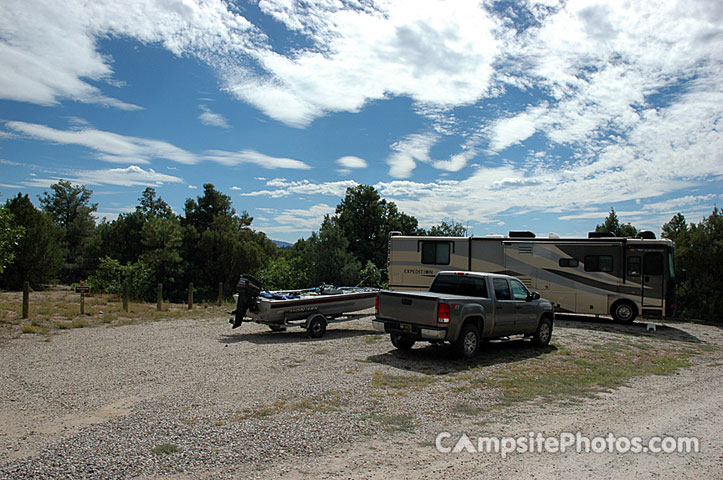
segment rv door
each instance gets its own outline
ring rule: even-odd
[[[628,250],[626,270],[626,274],[627,280],[630,284],[640,288],[641,302],[643,307],[661,308],[663,306],[664,290],[664,256],[662,250],[633,248]]]

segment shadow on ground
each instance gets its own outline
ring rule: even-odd
[[[618,323],[609,318],[590,316],[567,314],[561,315],[557,314],[555,321],[555,328],[608,332],[639,337],[645,337],[689,343],[704,343],[695,336],[675,326],[675,323],[667,321],[661,325],[659,321],[653,322],[655,325],[655,331],[647,329],[648,323],[642,320],[627,324]]]
[[[222,335],[219,339],[219,343],[232,344],[243,342],[248,342],[261,345],[266,344],[301,343],[307,342],[312,343],[316,343],[345,338],[350,338],[376,334],[377,332],[370,330],[347,329],[330,327],[321,338],[309,338],[304,329],[291,327],[289,330],[282,332],[275,332],[271,331],[263,332],[243,333],[241,330],[237,333]]]
[[[428,345],[404,351],[395,349],[383,354],[366,357],[368,362],[381,364],[407,371],[414,371],[420,373],[442,375],[464,371],[469,369],[523,361],[557,351],[557,347],[553,345],[540,348],[534,346],[528,341],[517,340],[503,343],[484,343],[481,347],[480,352],[475,358],[467,360],[458,359],[450,345]]]

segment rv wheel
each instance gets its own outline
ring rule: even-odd
[[[618,322],[625,323],[632,323],[637,316],[637,312],[635,306],[631,302],[627,301],[619,301],[614,304],[611,309],[611,314],[614,320]]]
[[[319,314],[314,316],[308,321],[307,328],[307,335],[311,338],[321,338],[324,334],[326,330],[327,324],[326,318],[323,315]]]

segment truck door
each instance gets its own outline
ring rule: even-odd
[[[515,279],[510,279],[513,300],[515,305],[515,329],[516,333],[525,333],[535,331],[537,327],[537,313],[536,304],[528,300],[529,291],[521,282]]]
[[[496,298],[495,303],[495,327],[492,334],[496,336],[501,336],[511,334],[514,329],[516,311],[515,306],[515,302],[512,297],[512,291],[506,278],[493,278],[493,286]]]

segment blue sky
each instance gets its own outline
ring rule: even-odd
[[[586,234],[614,207],[621,220],[655,232],[677,212],[698,223],[723,197],[723,4],[719,1],[650,2],[538,1],[475,1],[269,0],[230,2],[220,0],[94,1],[6,0],[0,13],[0,201],[25,192],[34,200],[61,178],[90,187],[101,219],[133,210],[144,187],[151,186],[180,214],[185,200],[200,195],[206,182],[230,196],[237,211],[247,210],[254,218],[252,226],[273,238],[292,242],[317,230],[324,215],[332,213],[349,186],[368,183],[426,227],[445,221],[467,223],[475,236],[521,229],[567,236]]]

